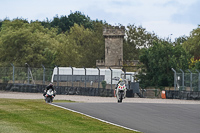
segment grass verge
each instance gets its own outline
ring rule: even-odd
[[[44,100],[25,100],[19,99],[21,100],[13,99],[0,99],[0,133],[42,133],[46,132],[51,133],[103,133],[131,133],[135,132],[122,128],[101,122],[97,120],[87,117],[83,115],[71,112],[45,103]],[[62,101],[65,102],[67,101]]]

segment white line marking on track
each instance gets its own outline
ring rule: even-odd
[[[49,104],[63,109],[65,109],[73,112],[84,115],[91,118],[96,119],[103,122],[116,126],[124,128],[130,130],[137,132],[141,132],[140,131],[133,129],[123,126],[110,122],[97,118],[84,113],[79,112],[68,108],[57,105],[50,103]]]

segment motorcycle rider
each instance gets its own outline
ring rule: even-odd
[[[118,84],[124,80],[122,79],[121,77],[116,85],[116,89],[118,85]]]
[[[116,85],[115,89],[115,93],[117,90],[118,84],[124,80],[122,79],[121,77]]]
[[[54,91],[53,97],[54,96],[55,98],[55,90],[53,84],[54,83],[49,83],[48,87],[47,85],[44,91],[43,96],[45,96],[48,90],[51,89]]]

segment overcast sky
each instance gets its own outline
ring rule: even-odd
[[[148,32],[154,32],[160,37],[165,38],[170,37],[173,39],[184,35],[188,36],[192,30],[197,28],[200,23],[200,0],[0,0],[0,20],[6,19],[6,17],[12,20],[14,18],[23,18],[29,20],[38,20],[42,21],[47,18],[52,20],[54,16],[58,15],[59,17],[63,15],[69,15],[71,10],[72,12],[79,11],[89,16],[92,20],[96,20],[96,19],[105,21],[110,24],[115,25],[121,24],[125,26],[129,24],[134,24],[137,26],[141,25],[144,29],[145,27]]]

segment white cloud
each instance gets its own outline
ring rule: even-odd
[[[148,27],[146,29],[151,32],[153,32],[160,36],[159,37],[163,38],[167,39],[165,38],[171,37],[172,41],[176,40],[175,39],[175,38],[185,35],[185,36],[189,36],[191,31],[192,31],[192,30],[197,28],[197,24],[196,26],[191,24],[179,24],[166,21],[152,21],[148,22],[145,22],[141,25],[144,27]],[[169,35],[172,34],[171,36]]]
[[[79,11],[87,15],[92,19],[104,20],[111,24],[115,25],[119,23],[125,26],[129,24],[142,25],[142,27],[147,29],[147,31],[154,31],[158,36],[163,37],[168,37],[171,33],[173,38],[178,37],[184,35],[188,35],[195,28],[196,28],[200,21],[200,15],[199,17],[200,7],[199,9],[200,3],[198,0],[83,0],[75,0],[71,1],[61,0],[36,0],[32,1],[22,0],[7,0],[1,2],[0,9],[0,19],[5,19],[3,18],[8,17],[11,19],[18,17],[21,17],[30,20],[43,20],[47,18],[52,19],[57,13],[58,16],[65,15],[69,15],[71,10],[72,12]]]

